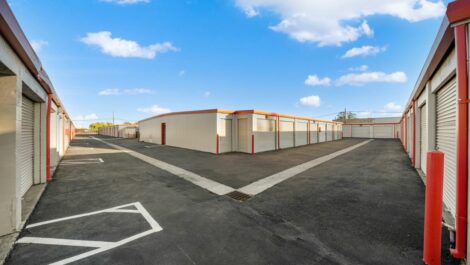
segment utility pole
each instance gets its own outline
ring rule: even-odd
[[[344,123],[346,123],[347,117],[347,111],[345,107],[344,112],[343,120],[344,118]]]
[[[112,123],[114,126],[115,122],[115,119],[114,112],[113,110],[112,117]]]

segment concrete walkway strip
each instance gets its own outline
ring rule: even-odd
[[[349,152],[362,146],[374,140],[370,139],[360,143],[318,158],[299,165],[285,170],[252,183],[237,190],[240,192],[253,196],[262,192],[274,186],[275,185],[303,172],[307,170],[317,166],[334,158]]]
[[[159,160],[150,157],[131,150],[108,142],[104,140],[94,137],[90,137],[96,140],[100,141],[114,148],[122,151],[143,161],[177,176],[186,180],[192,183],[209,191],[218,195],[224,195],[231,192],[235,190],[235,189],[225,185],[209,179],[203,177],[194,173]]]

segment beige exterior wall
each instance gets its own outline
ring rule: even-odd
[[[306,120],[295,119],[295,146],[300,146],[309,144],[308,143],[308,121]]]
[[[217,113],[203,113],[201,114],[191,114],[171,115],[153,118],[139,122],[140,136],[140,140],[146,142],[161,144],[162,140],[161,135],[162,137],[161,127],[162,123],[166,123],[166,145],[196,150],[213,153],[216,153],[217,133]]]
[[[255,152],[262,152],[267,151],[276,150],[277,146],[277,116],[259,115],[254,114],[253,117],[253,131],[255,142]]]
[[[0,188],[0,235],[11,233],[19,230],[22,221],[21,216],[22,200],[20,190],[21,177],[19,167],[20,163],[19,158],[19,150],[21,139],[22,98],[24,93],[35,102],[34,154],[35,160],[33,166],[33,183],[40,183],[46,181],[46,163],[45,159],[46,151],[45,143],[46,143],[45,131],[43,126],[46,118],[45,111],[47,95],[40,85],[36,81],[2,37],[0,37],[0,63],[12,72],[0,76],[0,147],[0,163],[1,167]]]

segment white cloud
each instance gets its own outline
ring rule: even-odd
[[[312,96],[308,96],[300,98],[300,103],[301,105],[306,106],[319,107],[321,103],[321,100],[319,96],[315,95],[310,95]]]
[[[150,94],[154,94],[155,92],[154,90],[142,88],[126,89],[118,89],[114,88],[116,89],[105,89],[99,92],[98,95],[103,96],[108,96],[127,95],[131,95]]]
[[[370,118],[372,113],[369,111],[363,111],[355,113],[357,114],[357,118]]]
[[[343,85],[362,85],[368,83],[378,82],[389,83],[402,83],[407,81],[407,75],[403,72],[394,72],[389,74],[382,72],[365,72],[361,73],[352,73],[341,76],[336,82],[336,85],[340,86]]]
[[[178,74],[180,76],[184,76],[186,73],[186,71],[184,70],[180,70]]]
[[[359,47],[355,47],[347,51],[342,57],[343,58],[349,58],[357,56],[362,56],[375,55],[381,52],[382,52],[386,51],[386,47],[382,47],[366,45],[365,46]]]
[[[148,3],[151,1],[149,0],[101,0],[102,2],[115,3],[121,5],[129,5],[141,3]]]
[[[161,107],[157,105],[153,105],[149,107],[145,107],[139,108],[136,110],[139,112],[147,113],[160,114],[167,113],[171,111],[170,109]]]
[[[327,77],[323,78],[320,78],[316,75],[309,75],[305,81],[304,82],[305,85],[314,86],[329,86],[331,83],[331,79]]]
[[[392,102],[387,103],[384,107],[384,111],[387,112],[400,112],[402,110],[402,106],[397,104],[398,103]]]
[[[154,59],[157,54],[172,51],[178,51],[179,49],[173,46],[171,42],[157,43],[147,46],[142,46],[135,41],[118,38],[112,38],[112,33],[108,31],[100,31],[102,32],[89,33],[84,37],[80,39],[85,44],[99,47],[103,53],[108,54],[114,57],[122,57],[127,58],[131,57],[149,59]]]
[[[209,91],[205,91],[204,93],[204,97],[208,97],[211,96],[211,92]]]
[[[365,19],[368,17],[379,15],[387,15],[413,22],[442,16],[446,9],[442,0],[384,0],[380,1],[362,0],[332,1],[306,0],[236,0],[236,5],[243,10],[248,17],[253,17],[258,15],[264,10],[277,14],[280,18],[280,22],[276,25],[269,27],[274,31],[283,33],[300,42],[310,42],[319,44],[320,46],[329,45],[340,45],[343,43],[355,41],[362,36],[369,36],[373,35],[373,31],[369,26]]]
[[[370,68],[366,65],[362,65],[357,67],[352,67],[348,68],[348,71],[359,72],[363,72],[368,70]]]
[[[80,115],[76,116],[73,120],[77,127],[82,128],[88,128],[90,124],[98,120],[98,115],[94,113],[90,113],[92,114],[84,115]]]
[[[48,45],[48,42],[43,40],[33,40],[32,42],[31,40],[31,44],[32,48],[36,51],[34,52],[39,52],[43,47]]]

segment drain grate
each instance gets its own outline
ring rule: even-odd
[[[234,190],[236,191],[231,192],[225,195],[233,199],[238,201],[243,202],[251,198],[251,196],[250,195]]]

